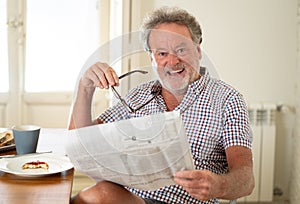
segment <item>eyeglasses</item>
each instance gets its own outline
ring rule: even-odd
[[[130,113],[134,113],[139,110],[146,105],[151,101],[157,96],[159,92],[156,92],[152,98],[151,98],[143,104],[140,105],[135,108],[133,108],[126,103],[126,102],[116,90],[114,87],[115,86],[111,86],[112,91],[115,96],[127,110]],[[134,73],[148,74],[147,73],[149,72],[142,70],[134,70],[119,76],[119,79],[121,79]]]
[[[178,48],[172,51],[171,51],[164,49],[155,49],[149,50],[153,56],[156,60],[163,60],[167,58],[170,54],[180,58],[182,58],[191,53],[191,49],[185,46],[182,46]]]
[[[148,49],[147,51],[149,52],[152,57],[156,59],[156,61],[161,61],[166,60],[168,59],[170,55],[180,58],[184,58],[189,56],[195,51],[196,51],[198,46],[193,42],[190,40],[186,41],[185,41],[177,45],[175,49],[169,50],[171,49],[161,47],[157,48]]]

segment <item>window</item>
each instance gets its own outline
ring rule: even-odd
[[[0,46],[0,92],[7,92],[8,90],[9,85],[8,64],[8,59],[7,40],[7,24],[6,26],[7,21],[6,4],[6,0],[0,0]]]
[[[73,91],[79,73],[83,65],[90,55],[98,48],[99,44],[98,29],[99,31],[98,20],[98,0],[46,0],[27,0],[26,45],[25,85],[25,92],[32,92],[59,91]]]
[[[118,0],[110,0],[111,7],[110,8],[110,36],[109,36],[111,40],[116,41],[117,41],[116,38],[120,38],[120,37],[122,34],[122,16],[123,14],[122,9],[122,5],[123,7],[122,1]],[[117,72],[120,76],[122,69],[122,63],[121,58],[113,63],[112,65],[113,67]],[[119,50],[113,50],[114,53],[118,52],[118,56],[122,56],[122,50],[121,46]]]
[[[99,47],[101,38],[103,43],[122,34],[122,0],[42,0],[27,0],[25,6],[25,13],[20,16],[26,30],[26,34],[24,40],[21,45],[25,47],[25,52],[19,53],[24,61],[25,66],[21,68],[24,75],[24,83],[21,84],[21,89],[27,92],[44,92],[73,91],[78,75],[86,61]],[[7,4],[8,0],[0,0],[0,76],[0,92],[6,92],[9,90],[8,61],[8,47],[15,51],[14,45],[7,45]],[[23,6],[19,1],[8,5],[17,7]],[[104,42],[99,32],[109,34],[109,37],[104,39]],[[120,70],[120,62],[116,62],[114,67]],[[98,26],[103,23],[108,23],[109,27]],[[105,2],[109,7],[99,6]]]

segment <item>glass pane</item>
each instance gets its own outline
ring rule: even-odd
[[[25,89],[28,92],[59,91],[73,91],[79,73],[83,65],[88,58],[99,46],[97,0],[42,0],[27,0],[27,18],[26,51]]]
[[[0,0],[0,45],[0,92],[7,92],[8,90],[9,85],[8,66],[8,59],[7,40],[7,27],[6,23],[7,21],[6,4],[6,0]]]

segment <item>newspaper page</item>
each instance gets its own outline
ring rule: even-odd
[[[179,111],[162,113],[110,123],[97,125],[76,129],[69,131],[69,141],[66,147],[66,151],[76,170],[85,174],[97,181],[106,180],[111,181],[126,186],[144,190],[154,190],[169,185],[175,184],[172,178],[175,172],[186,169],[194,169],[193,161],[182,120]]]

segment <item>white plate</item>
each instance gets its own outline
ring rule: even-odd
[[[0,171],[17,175],[22,176],[32,177],[43,176],[57,173],[65,171],[69,169],[73,168],[73,166],[68,157],[64,156],[56,155],[52,153],[45,153],[47,154],[26,155],[18,157],[12,158],[4,158],[0,159]],[[33,162],[38,160],[42,162],[47,162],[49,166],[49,170],[41,169],[27,169],[23,170],[22,165],[28,162]]]

